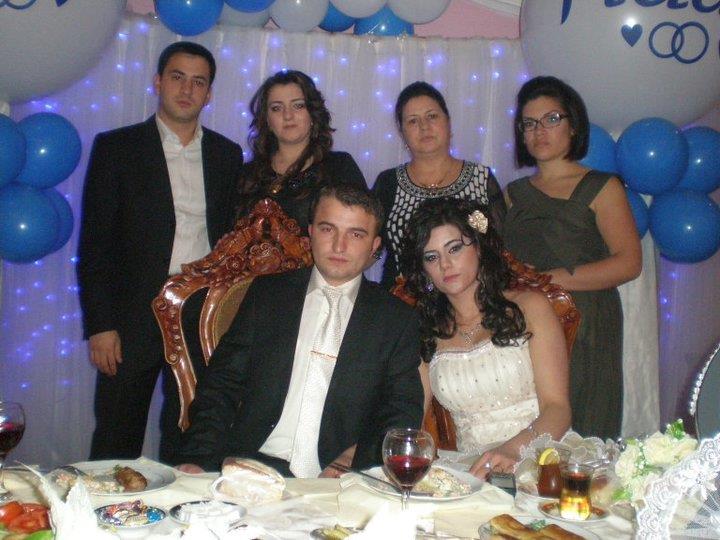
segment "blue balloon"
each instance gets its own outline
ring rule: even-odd
[[[643,198],[637,193],[630,190],[626,190],[627,197],[635,222],[638,233],[641,239],[646,234],[649,226],[648,207]]]
[[[178,34],[185,36],[192,36],[200,34],[216,24],[220,16],[223,6],[223,0],[156,0],[155,4],[157,15],[166,27]]]
[[[659,118],[648,118],[634,122],[624,130],[617,143],[617,152],[616,156],[620,174],[630,188],[643,194],[658,194],[673,189],[680,181],[687,167],[688,159],[688,142],[677,127],[669,121]]]
[[[702,261],[713,255],[720,246],[720,207],[705,194],[688,190],[678,190],[658,195],[654,198],[649,211],[649,228],[662,255],[671,261],[689,263]]]
[[[81,153],[81,143],[79,135],[74,126],[66,119],[58,114],[50,113],[38,113],[26,117],[17,124],[24,135],[27,143],[25,165],[17,177],[17,182],[40,188],[46,188],[54,186],[67,178],[77,166]]]
[[[412,24],[405,21],[396,16],[389,7],[385,6],[380,10],[369,17],[357,19],[354,28],[354,34],[358,35],[369,34],[387,36],[410,35],[414,35],[414,28]]]
[[[63,247],[67,242],[72,234],[74,222],[71,206],[68,202],[56,189],[51,188],[44,191],[45,196],[49,199],[58,215],[59,221],[56,241],[48,253],[52,253]]]
[[[688,167],[682,179],[677,188],[684,188],[707,193],[711,193],[720,187],[720,132],[708,127],[693,127],[682,132],[689,143],[689,154]]]
[[[275,0],[225,0],[225,3],[230,7],[239,11],[248,12],[256,12],[264,10],[268,8]]]
[[[0,186],[10,182],[18,175],[25,163],[26,157],[26,143],[25,138],[15,122],[7,116],[0,114]]]
[[[589,137],[589,146],[587,155],[579,162],[589,168],[601,171],[617,173],[618,169],[616,161],[616,144],[608,132],[599,126],[591,123]]]
[[[25,263],[34,261],[48,254],[56,242],[58,235],[59,217],[51,201],[41,190],[14,182],[0,188],[0,258],[13,262]]]
[[[347,30],[355,24],[356,19],[345,14],[340,11],[330,2],[328,6],[328,10],[322,22],[318,26],[322,29],[328,32],[341,32]]]

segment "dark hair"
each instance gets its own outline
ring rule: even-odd
[[[528,152],[520,126],[524,108],[528,102],[541,97],[549,97],[557,100],[568,116],[568,120],[573,131],[570,148],[565,158],[574,161],[582,159],[587,154],[589,143],[589,120],[586,107],[582,98],[576,90],[558,78],[550,76],[540,76],[527,81],[521,88],[517,97],[517,104],[515,112],[515,153],[517,164],[521,166],[535,166],[538,161]]]
[[[450,115],[443,95],[432,85],[424,81],[416,81],[405,87],[400,93],[397,99],[395,107],[395,117],[398,127],[402,128],[402,114],[404,106],[412,99],[418,97],[425,96],[435,100],[449,119]]]
[[[158,60],[157,74],[161,76],[172,56],[176,54],[187,54],[195,56],[199,56],[205,59],[209,65],[210,75],[209,85],[212,85],[216,72],[216,62],[211,52],[203,46],[194,42],[180,41],[171,44],[162,51]]]
[[[250,110],[253,115],[248,138],[248,142],[253,152],[253,169],[250,184],[242,190],[246,193],[259,193],[264,197],[269,191],[271,184],[278,189],[282,189],[287,181],[297,176],[310,158],[316,163],[321,163],[330,151],[333,144],[332,132],[335,130],[330,126],[331,116],[325,105],[324,98],[310,77],[301,71],[293,70],[282,70],[266,79],[251,99]],[[279,148],[276,136],[270,130],[267,117],[268,111],[268,96],[273,86],[297,84],[301,89],[311,121],[311,132],[308,144],[296,161],[290,166],[282,177],[277,179],[271,165],[271,158]],[[313,185],[308,186],[299,196],[306,196],[322,183],[323,178],[315,177]]]
[[[384,212],[382,204],[375,194],[368,189],[354,184],[340,183],[336,183],[323,186],[317,192],[311,203],[309,213],[309,223],[313,223],[318,204],[322,198],[335,198],[345,206],[359,206],[375,218],[376,224],[374,234],[377,235],[384,221]]]
[[[491,342],[499,346],[517,345],[519,339],[526,339],[531,336],[526,330],[525,319],[519,307],[503,295],[512,280],[513,275],[503,255],[504,248],[500,237],[492,223],[488,225],[487,231],[483,234],[469,225],[468,216],[478,209],[487,217],[492,217],[487,207],[476,202],[449,198],[433,198],[422,202],[408,223],[401,250],[401,270],[406,279],[406,291],[419,300],[416,305],[421,315],[421,355],[423,360],[430,361],[436,349],[436,338],[448,338],[454,335],[457,329],[454,310],[446,295],[436,289],[428,291],[428,280],[423,263],[424,250],[434,229],[444,225],[453,225],[459,229],[463,237],[468,239],[479,248],[479,265],[476,303],[483,316],[482,326],[492,332]]]

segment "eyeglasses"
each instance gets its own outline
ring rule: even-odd
[[[517,122],[519,131],[523,133],[529,131],[535,131],[539,125],[547,129],[555,128],[560,124],[562,120],[570,116],[567,114],[562,114],[558,112],[551,112],[538,119],[526,117]]]

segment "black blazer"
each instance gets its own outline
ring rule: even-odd
[[[218,470],[224,456],[251,456],[257,452],[275,427],[281,415],[289,386],[301,316],[311,269],[304,269],[290,273],[260,277],[254,280],[229,330],[221,340],[211,359],[207,373],[199,385],[191,410],[191,422],[178,461],[198,464],[208,470]],[[381,462],[381,445],[384,434],[390,427],[420,427],[423,411],[423,393],[419,377],[419,337],[418,320],[413,310],[377,285],[363,278],[338,356],[328,391],[322,417],[318,444],[319,464],[324,468],[350,446],[358,443],[353,466],[364,468]]]
[[[90,155],[83,196],[82,215],[78,254],[77,273],[83,317],[85,338],[102,331],[119,330],[122,339],[124,367],[127,361],[134,362],[129,348],[142,350],[141,343],[153,336],[159,339],[159,332],[151,310],[151,303],[167,279],[175,229],[175,217],[170,180],[155,116],[144,122],[97,135]],[[240,146],[212,130],[203,127],[202,148],[208,234],[211,246],[231,227],[242,155]]]

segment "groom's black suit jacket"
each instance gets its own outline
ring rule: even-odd
[[[211,359],[208,371],[199,385],[191,410],[191,425],[186,434],[179,461],[198,464],[207,470],[217,470],[225,456],[255,456],[276,425],[281,415],[289,386],[300,322],[311,269],[305,269],[289,273],[255,278],[230,328],[221,340]],[[422,421],[423,395],[418,369],[420,361],[418,319],[413,310],[376,284],[363,278],[339,352],[323,410],[318,444],[319,464],[324,468],[346,449],[358,443],[353,466],[364,468],[381,462],[381,445],[384,434],[390,427],[419,427]]]

